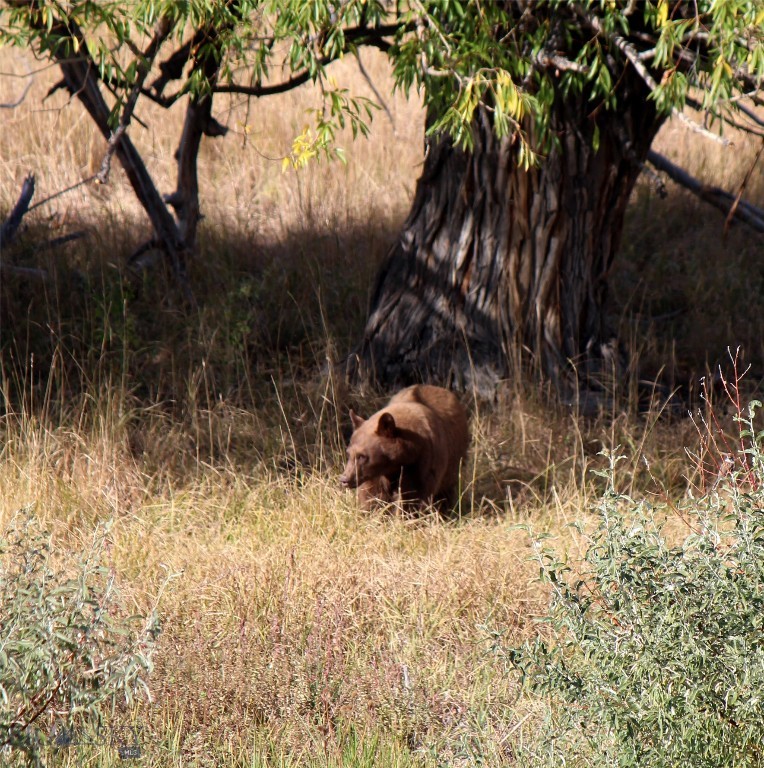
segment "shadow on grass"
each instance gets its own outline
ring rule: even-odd
[[[50,239],[43,227],[32,228],[5,259],[17,265],[48,270],[49,281],[4,276],[0,290],[0,395],[4,412],[35,413],[52,426],[94,423],[106,413],[122,427],[131,452],[164,471],[184,470],[203,462],[248,468],[256,458],[268,460],[274,471],[297,478],[341,463],[347,426],[347,406],[373,411],[380,401],[350,391],[329,363],[343,361],[361,337],[376,270],[398,233],[396,225],[370,223],[331,231],[309,225],[271,242],[205,221],[200,236],[200,252],[189,268],[199,307],[188,310],[162,265],[135,277],[123,266],[144,235],[133,222],[111,223],[57,252],[35,250],[35,244]],[[631,381],[658,381],[657,399],[678,389],[684,414],[699,376],[727,361],[727,347],[743,346],[745,360],[754,364],[748,382],[756,390],[764,351],[760,319],[764,314],[764,257],[759,239],[740,227],[723,236],[723,218],[678,191],[665,204],[639,187],[628,215],[622,248],[612,275],[609,317],[629,355]],[[544,495],[544,458],[514,479],[484,477],[476,493],[505,508],[507,487]],[[630,384],[620,384],[628,401]]]
[[[320,467],[340,444],[338,407],[346,393],[328,363],[343,359],[361,335],[374,273],[397,232],[373,223],[334,233],[306,228],[269,243],[240,232],[212,228],[207,221],[200,235],[200,252],[189,267],[198,305],[194,310],[186,307],[163,263],[137,276],[123,266],[140,241],[135,225],[105,227],[55,253],[35,251],[35,243],[49,239],[44,227],[30,228],[16,250],[4,257],[16,265],[48,270],[48,281],[5,275],[0,290],[0,395],[4,413],[32,413],[53,426],[88,423],[114,408],[123,413],[133,452],[156,454],[156,463],[170,466],[201,461],[251,464],[253,455],[274,455],[274,466]]]
[[[730,365],[727,349],[740,347],[744,361],[752,366],[747,385],[753,391],[759,389],[764,371],[764,337],[761,318],[764,314],[764,243],[761,236],[742,225],[735,225],[725,234],[723,214],[672,185],[668,199],[660,200],[643,184],[637,187],[627,215],[621,251],[612,272],[610,300],[611,321],[639,365],[641,377],[650,380],[658,379],[670,389],[681,388],[685,402],[694,403],[700,376],[723,372]]]

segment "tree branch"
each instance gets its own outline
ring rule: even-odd
[[[742,104],[737,103],[737,108],[751,120],[759,126],[764,127],[764,120],[752,110]]]
[[[303,85],[314,77],[306,70],[280,83],[272,85],[260,85],[248,86],[232,83],[216,86],[212,89],[214,93],[226,93],[256,97],[263,97],[283,93]],[[377,48],[385,52],[392,46],[384,40],[372,40],[361,44]],[[318,60],[319,66],[325,66],[336,61],[336,57],[325,56]],[[351,44],[342,50],[346,53],[351,52],[356,46]]]
[[[195,302],[186,271],[186,261],[189,250],[180,233],[173,217],[158,192],[139,153],[126,134],[116,145],[116,152],[138,199],[149,217],[155,232],[171,264],[173,272],[187,302],[193,306]],[[63,38],[75,37],[80,43],[80,57],[70,59],[63,48],[52,45],[47,49],[52,61],[59,63],[68,91],[79,99],[99,130],[107,141],[112,137],[109,125],[110,110],[99,87],[98,69],[88,53],[82,33],[70,18],[67,22],[55,17],[52,26],[52,32]],[[33,23],[36,27],[46,29],[39,14]],[[37,0],[27,0],[34,4]]]
[[[593,31],[611,41],[624,55],[647,86],[653,92],[658,88],[658,84],[641,59],[638,52],[632,43],[618,35],[609,34],[604,28],[598,17],[587,14],[581,9],[577,8],[579,15],[590,27]],[[731,144],[730,140],[715,134],[689,118],[676,107],[672,107],[671,113],[691,131],[698,133],[711,140],[726,146]]]
[[[736,220],[747,224],[756,231],[764,234],[764,211],[750,203],[741,199],[736,202],[736,196],[718,187],[705,185],[686,171],[673,163],[664,156],[650,149],[646,159],[658,170],[666,173],[674,182],[687,189],[704,201],[714,206],[728,216],[732,216]]]
[[[35,190],[35,179],[33,174],[29,174],[24,180],[19,197],[10,214],[0,228],[0,253],[15,237],[22,220],[28,209]]]
[[[197,30],[193,38],[186,43],[177,50],[166,60],[158,65],[161,73],[151,84],[150,88],[158,97],[162,94],[165,87],[172,80],[177,80],[181,78],[183,73],[183,69],[191,56],[192,49],[201,43],[203,39],[203,34],[201,30]]]
[[[584,65],[574,62],[555,52],[542,50],[536,56],[536,61],[541,67],[555,69],[562,71],[572,71],[581,74],[586,74],[590,69]]]
[[[130,122],[139,97],[143,89],[143,85],[150,71],[154,60],[162,44],[170,34],[173,25],[168,17],[162,17],[157,24],[154,36],[145,52],[140,55],[140,62],[137,68],[135,81],[130,91],[120,118],[120,124],[109,138],[106,152],[99,171],[95,179],[97,183],[107,184],[112,158],[122,137],[125,133]]]
[[[252,97],[263,97],[283,93],[298,87],[309,81],[313,76],[306,70],[300,74],[280,83],[273,85],[266,85],[246,86],[233,83],[221,85],[216,85],[213,89],[213,93],[227,93],[251,96]],[[331,59],[325,57],[319,61],[323,65],[330,63]]]
[[[163,90],[170,81],[180,79],[185,65],[190,60],[193,49],[205,39],[207,33],[203,30],[197,30],[193,38],[176,51],[164,62],[160,64],[161,75],[154,80],[148,89],[144,89],[142,93],[159,105],[168,108],[186,93],[183,89],[168,97],[162,96]],[[370,28],[362,26],[350,28],[344,32],[346,44],[342,51],[348,53],[357,45],[375,47],[386,53],[392,46],[385,38],[407,29],[406,25],[389,24]],[[298,87],[311,79],[311,75],[306,71],[278,84],[248,86],[232,83],[213,87],[213,93],[226,93],[256,97],[268,96],[283,93]],[[318,61],[323,67],[337,58],[325,56]]]
[[[686,105],[700,112],[706,111],[722,122],[727,124],[750,135],[762,137],[764,133],[751,126],[746,125],[733,119],[728,115],[712,109],[704,108],[701,102],[689,96],[685,100]],[[736,108],[748,116],[755,122],[764,126],[764,121],[758,118],[753,111],[748,109],[744,105],[737,103]]]

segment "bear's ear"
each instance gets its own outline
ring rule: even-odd
[[[394,418],[391,414],[386,412],[381,415],[378,422],[377,433],[380,437],[393,438],[396,434],[396,426]]]
[[[358,429],[366,421],[351,409],[349,409],[349,413],[354,429]]]

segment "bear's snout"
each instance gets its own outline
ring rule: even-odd
[[[347,467],[343,473],[340,477],[339,481],[341,485],[345,488],[352,488],[357,487],[358,483],[356,473],[353,467]]]

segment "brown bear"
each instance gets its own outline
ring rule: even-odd
[[[469,434],[466,411],[456,396],[446,389],[428,385],[414,385],[396,394],[384,408],[365,420],[350,410],[354,430],[347,450],[348,460],[340,481],[346,488],[358,488],[360,502],[368,508],[376,501],[386,502],[399,501],[407,505],[426,505],[440,500],[450,501],[459,479],[459,469],[468,448]]]

